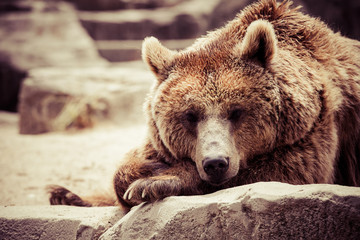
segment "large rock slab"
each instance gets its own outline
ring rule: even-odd
[[[102,239],[228,239],[360,239],[360,188],[321,184],[317,185],[292,185],[274,182],[261,182],[223,190],[209,195],[197,196],[170,197],[152,204],[143,204],[133,208],[128,214],[102,235]]]
[[[5,12],[0,15],[0,37],[1,41],[0,48],[0,109],[4,110],[13,111],[17,111],[18,94],[21,84],[30,69],[39,67],[90,66],[98,66],[106,63],[100,56],[92,40],[81,26],[74,9],[69,3],[58,1],[33,1],[19,0],[15,1],[5,0],[1,5]]]
[[[0,207],[0,236],[5,239],[154,239],[240,239],[325,239],[360,239],[360,188],[324,184],[314,185],[292,185],[275,182],[260,182],[253,184],[222,190],[212,194],[197,196],[186,196],[170,197],[152,204],[142,204],[133,208],[124,217],[125,211],[117,207],[91,208],[56,206]]]
[[[29,72],[29,75],[24,82],[21,90],[19,111],[20,115],[20,133],[25,134],[34,134],[52,131],[61,131],[70,128],[83,128],[90,127],[97,123],[104,121],[111,121],[119,125],[134,124],[144,123],[145,119],[142,110],[142,106],[145,98],[153,82],[153,76],[148,70],[134,67],[118,67],[97,68],[53,68],[35,69]]]
[[[65,206],[47,206],[25,207],[10,207],[0,206],[0,239],[8,239],[27,240],[42,239],[46,240],[57,239],[80,239],[78,240],[97,239],[104,232],[124,215],[124,211],[117,207],[91,208],[84,208]]]

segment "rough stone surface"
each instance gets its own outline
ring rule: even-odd
[[[124,211],[117,207],[91,208],[84,208],[65,206],[48,206],[26,207],[16,206],[18,207],[12,207],[0,206],[0,239],[32,240],[35,239],[53,240],[66,239],[77,239],[81,240],[96,239],[124,215]]]
[[[66,66],[97,66],[106,63],[99,55],[93,42],[86,32],[81,26],[74,10],[68,3],[57,1],[7,1],[8,5],[1,6],[8,10],[0,15],[0,37],[1,41],[0,48],[0,109],[12,111],[16,111],[18,94],[21,83],[26,75],[28,70],[39,67],[57,66],[61,67]]]
[[[209,195],[170,197],[152,204],[142,204],[133,208],[125,215],[124,211],[117,207],[95,208],[85,208],[62,206],[28,206],[0,207],[0,239],[150,239],[257,239],[360,239],[360,188],[332,185],[292,185],[275,182],[261,182],[220,191]]]
[[[153,77],[151,73],[145,69],[128,67],[118,67],[96,68],[55,68],[37,69],[30,71],[29,75],[24,82],[20,94],[20,105],[19,109],[20,117],[20,133],[27,134],[34,134],[52,131],[61,131],[72,127],[79,128],[89,127],[100,121],[109,120],[122,125],[145,122],[142,110],[142,106],[145,98],[153,82]]]
[[[219,191],[209,195],[186,197],[171,197],[153,204],[143,204],[133,208],[128,214],[102,235],[102,239],[220,239],[360,239],[360,188],[331,185],[302,185],[298,186],[274,182],[262,182]]]

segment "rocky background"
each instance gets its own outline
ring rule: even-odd
[[[180,236],[196,239],[218,239],[222,236],[238,239],[242,236],[260,239],[271,236],[283,239],[287,236],[299,236],[304,238],[329,233],[327,238],[354,239],[359,238],[360,194],[359,189],[336,186],[305,186],[298,188],[278,183],[241,187],[235,190],[222,192],[213,196],[171,198],[166,201],[133,209],[127,217],[120,220],[125,213],[118,208],[87,209],[47,207],[46,185],[53,183],[65,186],[80,194],[84,194],[111,189],[112,174],[126,152],[141,142],[146,133],[142,111],[142,104],[154,79],[139,58],[142,39],[147,36],[157,36],[168,48],[181,49],[191,45],[194,39],[210,30],[221,26],[252,1],[248,0],[71,0],[67,1],[47,0],[0,0],[0,206],[0,239],[94,239],[102,235],[103,240],[121,236],[125,239],[136,239],[146,235],[148,239],[170,239],[169,236]],[[331,28],[351,38],[360,39],[360,2],[356,0],[332,0],[322,1],[296,0],[294,5],[303,4],[303,11],[326,21]],[[313,232],[306,232],[306,225],[299,224],[310,219],[316,223]],[[142,227],[133,227],[134,221]],[[289,227],[289,223],[294,223],[294,228]]]
[[[45,67],[68,68],[91,67],[109,65],[107,61],[116,62],[139,60],[141,42],[144,37],[152,35],[164,40],[164,44],[171,48],[183,48],[190,45],[194,39],[207,31],[223,25],[226,21],[231,19],[245,6],[252,2],[251,0],[70,0],[66,2],[55,0],[1,0],[0,5],[0,110],[11,111],[15,112],[19,110],[19,94],[22,83],[32,69]],[[356,0],[327,0],[323,1],[295,0],[295,5],[303,5],[303,11],[311,15],[319,17],[328,23],[331,28],[351,38],[360,39],[360,14],[360,2]]]

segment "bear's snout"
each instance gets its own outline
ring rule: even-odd
[[[198,123],[197,130],[197,141],[195,149],[196,150],[195,155],[192,159],[196,162],[196,166],[201,179],[213,185],[220,185],[232,178],[238,173],[239,165],[239,155],[234,141],[234,137],[232,133],[232,125],[229,121],[222,119],[220,115],[207,116],[203,121]]]
[[[208,176],[210,180],[211,183],[216,184],[220,184],[224,179],[226,173],[229,168],[229,157],[220,156],[216,156],[214,157],[206,157],[202,162],[203,168],[205,172]]]

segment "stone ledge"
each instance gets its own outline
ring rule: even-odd
[[[95,12],[79,11],[79,18],[83,26],[88,32],[91,37],[96,40],[139,40],[149,36],[155,36],[161,39],[178,39],[195,38],[206,32],[209,28],[209,20],[215,8],[221,0],[206,1],[208,0],[189,0],[181,3],[175,6],[160,8],[155,11],[147,9],[133,9],[113,11],[99,11]]]
[[[147,205],[143,204],[133,208],[128,214],[102,235],[102,239],[175,239],[306,239],[360,239],[360,188],[331,185],[292,185],[274,182],[262,182],[219,191],[210,195],[188,197],[184,196],[178,197],[170,197],[160,202]]]
[[[292,185],[274,182],[262,182],[223,190],[209,195],[170,197],[152,204],[142,204],[133,208],[125,217],[123,211],[116,207],[92,208],[84,208],[64,206],[0,207],[0,236],[6,239],[151,239],[360,239],[360,188],[323,184],[315,185]]]
[[[111,226],[123,216],[124,212],[117,207],[89,208],[85,208],[66,206],[34,206],[30,207],[16,206],[6,207],[2,206],[0,209],[0,239],[7,239],[27,240],[36,239],[83,239],[97,239],[105,230]]]

